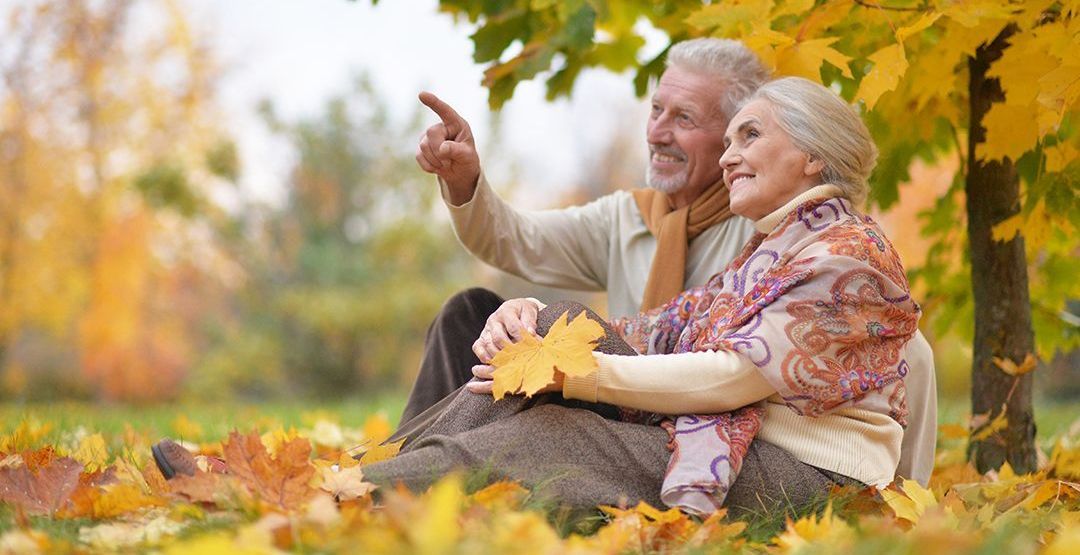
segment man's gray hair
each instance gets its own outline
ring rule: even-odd
[[[855,110],[833,91],[815,82],[800,77],[786,77],[769,82],[760,87],[746,102],[763,99],[772,104],[778,124],[789,135],[797,148],[824,163],[825,167],[822,173],[823,183],[831,183],[843,190],[846,197],[858,207],[866,200],[868,189],[867,181],[876,163],[878,151],[865,124]]]
[[[667,54],[666,67],[676,67],[716,78],[723,92],[720,100],[723,115],[729,122],[741,104],[747,98],[759,87],[769,79],[770,73],[755,54],[739,41],[729,39],[700,38],[675,43]]]

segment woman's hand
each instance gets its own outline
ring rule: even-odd
[[[493,375],[494,367],[487,365],[475,365],[472,370],[476,380],[466,383],[466,389],[471,392],[478,394],[492,394],[493,388]],[[565,378],[563,373],[556,370],[554,373],[554,382],[546,386],[537,392],[538,394],[545,393],[559,393],[561,394]]]
[[[472,350],[484,365],[488,364],[499,350],[508,345],[521,340],[526,333],[535,335],[537,316],[538,312],[546,306],[538,300],[529,298],[507,300],[488,318],[485,326],[478,339],[473,343]]]

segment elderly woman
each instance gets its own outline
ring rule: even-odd
[[[762,86],[729,122],[721,164],[733,212],[755,220],[756,234],[737,259],[704,286],[686,291],[658,309],[609,323],[595,353],[599,370],[587,378],[557,378],[542,396],[491,401],[491,367],[478,366],[466,392],[449,399],[439,415],[413,431],[397,458],[364,467],[369,479],[421,489],[454,468],[485,470],[490,479],[515,478],[576,506],[643,501],[705,515],[724,505],[736,512],[799,509],[824,496],[834,484],[883,484],[891,481],[898,462],[906,410],[904,345],[916,331],[920,308],[911,298],[899,257],[874,221],[858,212],[877,151],[857,114],[830,90],[804,79],[785,77]],[[541,308],[537,332],[542,336],[559,316],[588,309],[562,302]],[[503,306],[508,311],[532,299],[517,299]]]

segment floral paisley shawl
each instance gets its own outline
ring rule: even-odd
[[[903,379],[908,369],[902,348],[916,330],[921,308],[910,298],[907,280],[897,254],[873,219],[857,213],[845,198],[811,200],[794,209],[769,235],[758,233],[724,271],[712,277],[705,286],[688,290],[658,309],[612,323],[622,337],[642,354],[661,354],[724,349],[740,352],[752,361],[793,411],[801,415],[819,416],[840,407],[854,407],[886,414],[904,426],[906,413]],[[708,514],[720,507],[739,471],[747,449],[760,428],[764,410],[759,404],[716,415],[683,415],[664,423],[672,434],[672,454],[660,496],[666,504],[697,514]],[[653,419],[657,416],[624,410],[624,419]]]

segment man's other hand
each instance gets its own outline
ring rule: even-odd
[[[473,136],[468,123],[450,106],[430,92],[420,92],[419,100],[437,114],[442,121],[428,128],[420,138],[416,159],[420,167],[426,172],[436,174],[447,184],[451,204],[458,206],[471,200],[477,184],[480,173],[480,163]]]
[[[479,337],[473,344],[472,349],[482,364],[488,364],[499,350],[508,345],[521,340],[527,334],[536,335],[535,331],[538,312],[545,306],[536,299],[528,298],[506,300],[488,319]]]

